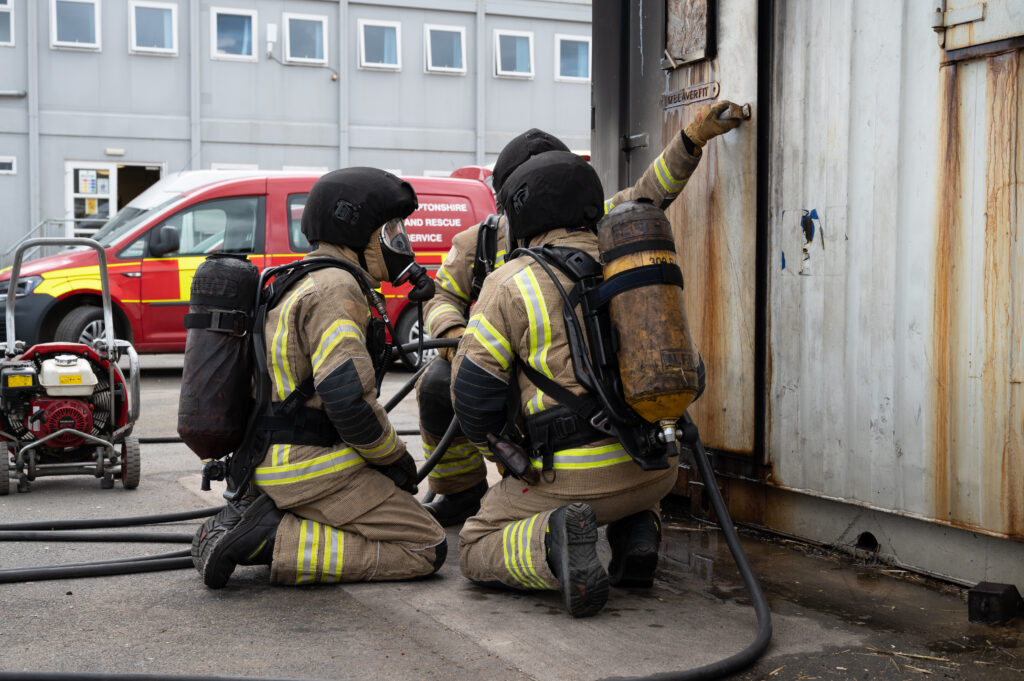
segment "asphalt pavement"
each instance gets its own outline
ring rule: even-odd
[[[565,613],[556,594],[498,592],[472,585],[458,572],[457,527],[449,530],[449,560],[436,577],[414,582],[298,587],[270,586],[267,567],[240,567],[224,590],[208,591],[191,569],[136,575],[0,585],[0,670],[212,675],[312,679],[401,679],[578,681],[639,676],[691,668],[736,653],[754,638],[756,624],[750,601],[718,529],[688,517],[670,504],[657,579],[652,590],[612,590],[606,609],[591,619],[574,620]],[[768,654],[739,679],[1024,679],[1024,626],[992,627],[968,624],[964,590],[879,566],[855,562],[826,549],[745,530],[742,539],[773,609],[774,636]],[[141,486],[135,491],[103,490],[96,478],[81,476],[39,479],[30,493],[0,497],[2,522],[133,516],[204,508],[221,504],[222,483],[209,493],[200,491],[200,461],[182,444],[143,445]],[[180,550],[185,544],[65,543],[46,541],[10,543],[0,546],[0,568],[76,563]],[[135,434],[146,437],[175,435],[181,355],[144,356],[142,415]],[[416,428],[415,403],[410,396],[392,414],[397,428]],[[386,377],[383,396],[392,395],[411,374],[398,370]],[[187,521],[151,530],[190,535],[201,521]],[[405,438],[419,461],[423,453],[415,437]],[[599,549],[606,560],[609,551],[603,538]]]

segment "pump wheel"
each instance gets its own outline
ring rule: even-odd
[[[91,346],[94,340],[103,338],[104,330],[104,322],[102,308],[92,305],[83,305],[70,310],[57,326],[54,335],[54,340],[61,342],[81,343]]]
[[[395,341],[398,346],[419,341],[420,331],[415,305],[409,305],[406,311],[401,315],[395,328],[395,332],[398,337]],[[410,353],[397,353],[403,364],[410,369],[415,371],[424,363],[431,361],[438,354],[437,350],[424,350],[422,354],[422,363],[418,361],[418,354],[415,350]],[[424,335],[424,340],[430,339],[429,335]]]
[[[140,484],[141,472],[141,452],[138,438],[134,436],[129,436],[122,442],[121,449],[121,478],[124,489],[128,490],[137,488]]]

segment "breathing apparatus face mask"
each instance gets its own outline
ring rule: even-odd
[[[409,299],[414,302],[430,299],[434,292],[434,283],[424,268],[416,263],[409,236],[405,229],[403,219],[397,218],[389,221],[383,225],[379,233],[378,242],[386,274],[385,279],[396,285],[410,283],[413,287],[409,294]]]

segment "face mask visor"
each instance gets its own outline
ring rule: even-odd
[[[383,225],[380,234],[380,245],[389,280],[396,285],[407,282],[411,273],[410,267],[415,261],[410,239],[402,219],[393,219]]]

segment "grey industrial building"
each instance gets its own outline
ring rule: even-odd
[[[375,165],[408,175],[445,175],[459,166],[490,164],[508,139],[530,126],[545,128],[578,149],[590,149],[591,1],[583,0],[0,0],[0,254],[27,234],[64,234],[102,222],[141,190],[167,173],[200,168],[327,169],[352,165]]]

